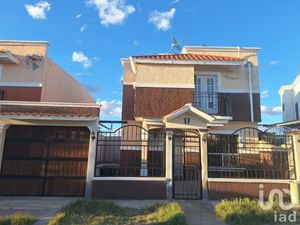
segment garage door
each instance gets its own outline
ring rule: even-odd
[[[26,195],[49,196],[83,196],[85,191],[85,185],[88,155],[89,141],[89,131],[87,128],[73,127],[45,127],[23,126],[11,126],[7,131],[5,142],[0,178],[0,195]]]

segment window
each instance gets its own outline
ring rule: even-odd
[[[218,89],[218,80],[216,75],[196,75],[195,78],[194,102],[194,106],[199,109],[211,114],[216,114],[218,111],[218,93],[217,95]]]
[[[2,80],[2,76],[3,66],[4,65],[0,64],[0,80]]]
[[[285,104],[283,102],[282,106],[282,110],[285,111]]]
[[[299,120],[299,112],[298,103],[296,102],[295,106],[296,120]]]

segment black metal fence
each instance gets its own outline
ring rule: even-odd
[[[193,105],[197,108],[211,115],[231,116],[232,114],[232,102],[231,98],[228,94],[224,93],[213,92],[213,93],[206,92],[202,92],[198,93],[195,92],[193,101]]]
[[[275,132],[264,132],[255,128],[241,128],[230,135],[210,134],[208,136],[208,171],[210,178],[242,178],[265,179],[295,179],[295,168],[292,136],[284,134],[279,134]]]
[[[120,128],[113,132],[99,132],[98,134],[95,171],[95,177],[139,177],[143,176],[154,177],[165,177],[165,144],[166,134],[160,130],[151,130],[149,131],[139,126],[132,125],[128,125]]]

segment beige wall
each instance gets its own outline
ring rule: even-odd
[[[47,51],[48,45],[46,44],[27,44],[11,45],[0,43],[0,51],[9,51],[14,55],[20,60],[20,64],[16,64],[4,63],[3,65],[2,78],[0,82],[36,82],[41,83],[43,80],[43,72],[45,60],[45,56],[47,55]],[[41,60],[33,60],[27,57],[31,55],[36,55],[41,56]]]
[[[248,69],[244,65],[242,66],[210,66],[202,65],[204,66],[199,65],[201,66],[195,66],[195,73],[198,74],[206,74],[207,71],[209,75],[215,73],[219,75],[219,77],[217,77],[221,80],[219,82],[221,86],[220,88],[223,90],[228,91],[237,89],[238,90],[248,90],[249,88],[248,73]],[[252,71],[252,84],[253,90],[258,91],[260,90],[259,84],[258,71],[257,67],[254,66]]]
[[[45,66],[45,79],[43,83],[42,96],[41,101],[50,102],[62,102],[83,103],[95,103],[95,101],[88,92],[88,91],[83,88],[76,80],[51,60],[47,58]]]
[[[166,123],[166,127],[169,128],[189,129],[206,129],[207,127],[207,123],[210,123],[207,121],[199,119],[199,117],[194,115],[193,113],[185,113],[181,115],[180,115],[173,119],[167,122]],[[184,125],[184,118],[188,118],[186,117],[190,118],[190,124],[186,125],[185,123]]]
[[[140,83],[156,83],[161,84],[165,83],[166,84],[193,84],[194,82],[194,66],[192,65],[175,65],[143,64],[136,64],[136,78],[135,82]]]

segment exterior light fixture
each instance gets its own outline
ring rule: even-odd
[[[205,142],[207,141],[207,134],[204,134],[202,137],[202,141]]]
[[[168,140],[171,141],[172,139],[172,133],[170,132],[168,132]]]
[[[300,136],[298,136],[298,140],[297,140],[299,144],[300,142]]]
[[[96,135],[94,131],[93,132],[92,130],[91,135],[92,140],[94,140],[96,137]]]

